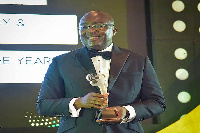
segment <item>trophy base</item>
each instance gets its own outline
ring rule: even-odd
[[[96,120],[95,118],[96,122],[102,123],[106,123],[105,124],[107,123],[102,121],[106,120],[110,120],[114,119],[112,120],[116,119],[117,115],[115,111],[116,110],[104,110],[102,111],[98,111],[96,115]]]
[[[117,116],[116,112],[113,110],[105,110],[103,111],[102,112],[102,119],[115,119]]]

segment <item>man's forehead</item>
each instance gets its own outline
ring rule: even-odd
[[[81,22],[83,23],[79,23],[79,25],[86,25],[90,24],[92,25],[95,24],[93,25],[98,24],[96,25],[101,24],[111,24],[113,23],[105,22],[107,23],[103,22]]]
[[[114,24],[113,18],[109,15],[103,12],[93,11],[91,12],[90,12],[84,15],[81,19],[79,24],[81,25],[86,23],[86,24],[90,23],[88,24],[103,23],[109,23]]]

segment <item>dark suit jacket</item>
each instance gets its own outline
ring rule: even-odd
[[[95,73],[95,69],[85,47],[81,48],[59,56],[54,58],[52,63],[51,63],[43,81],[37,103],[37,108],[40,115],[47,116],[61,116],[60,125],[58,132],[61,133],[103,133],[103,127],[94,121],[95,113],[97,109],[90,109],[82,108],[81,112],[79,117],[75,118],[70,117],[69,108],[69,103],[72,98],[77,97],[82,97],[91,92],[95,92],[100,93],[99,89],[92,86],[90,84],[85,78],[87,74],[91,73]],[[109,106],[117,106],[132,105],[136,112],[136,118],[132,121],[128,123],[122,124],[115,124],[106,126],[107,132],[110,133],[142,133],[144,132],[140,123],[144,119],[152,117],[162,113],[165,108],[165,104],[163,94],[160,88],[160,86],[154,70],[148,58],[139,54],[134,53],[128,50],[118,48],[114,44],[112,52],[111,65],[110,70],[108,92],[109,90]]]

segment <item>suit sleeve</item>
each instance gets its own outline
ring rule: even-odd
[[[136,116],[133,122],[137,121],[141,121],[148,118],[153,117],[162,113],[166,109],[164,97],[157,77],[154,69],[152,65],[151,64],[150,60],[146,57],[144,65],[143,74],[142,84],[141,86],[140,97],[141,101],[138,103],[136,103],[132,104],[132,105],[136,112]]]
[[[36,104],[37,109],[39,114],[45,116],[68,116],[72,115],[69,113],[69,103],[72,98],[65,98],[65,89],[64,82],[59,72],[58,66],[57,63],[56,58],[54,58],[48,69],[43,82],[39,93],[38,100]]]

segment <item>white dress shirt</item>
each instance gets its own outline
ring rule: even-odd
[[[106,87],[108,87],[108,83],[110,67],[111,59],[110,60],[106,60],[100,56],[95,56],[97,57],[92,57],[91,59],[95,68],[97,75],[100,74],[98,75],[104,74],[105,76],[105,83]],[[69,112],[71,113],[71,117],[78,117],[79,115],[79,113],[81,109],[76,110],[73,105],[75,101],[78,98],[74,98],[70,101],[69,106]],[[125,119],[121,122],[123,123],[128,122],[134,119],[136,115],[135,111],[133,107],[129,105],[125,106],[122,107],[124,107],[128,110],[130,115],[128,116],[130,117]],[[113,42],[110,46],[105,49],[99,52],[111,51],[110,52],[112,51],[113,44]]]

